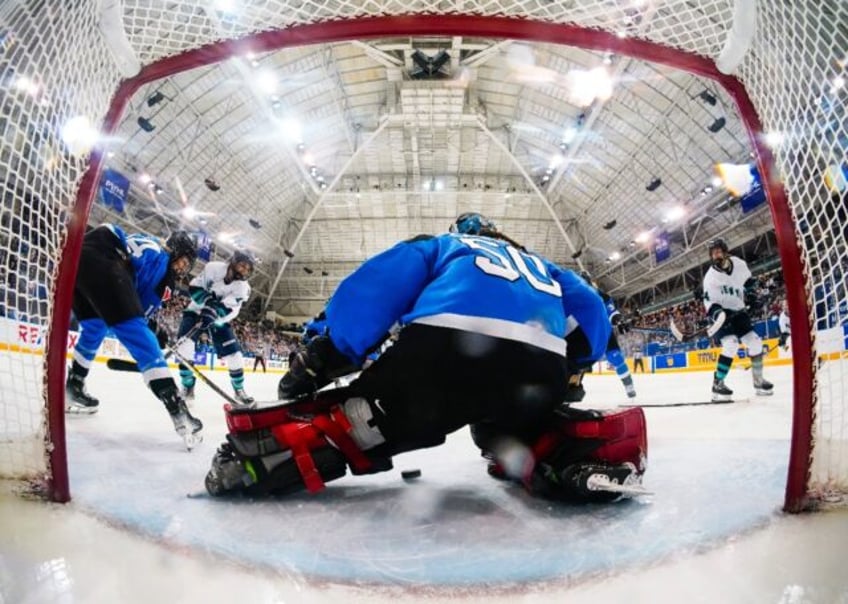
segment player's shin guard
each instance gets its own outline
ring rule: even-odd
[[[598,502],[611,501],[625,494],[638,493],[647,462],[647,441],[645,417],[641,408],[619,409],[600,411],[573,410],[566,407],[556,412],[555,428],[541,436],[530,448],[535,464],[531,472],[522,478],[524,485],[531,493],[553,499],[581,502]]]
[[[391,460],[370,458],[362,451],[385,442],[378,428],[374,427],[369,402],[362,398],[351,398],[346,400],[312,401],[260,409],[227,408],[228,440],[217,452],[206,480],[207,490],[214,495],[240,491],[250,494],[285,494],[305,489],[313,493],[322,490],[327,482],[343,476],[349,466],[354,474],[365,474],[391,469]]]

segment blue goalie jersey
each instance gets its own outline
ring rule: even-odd
[[[565,336],[570,322],[577,321],[584,330],[594,350],[596,346],[602,353],[609,335],[609,325],[603,303],[599,295],[574,274],[535,254],[520,250],[503,240],[480,236],[446,234],[400,243],[367,261],[341,283],[328,304],[326,312],[330,336],[337,348],[355,362],[361,363],[367,351],[382,340],[394,323],[416,323],[462,330],[522,342],[562,355],[566,354]]]

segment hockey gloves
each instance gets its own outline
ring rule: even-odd
[[[299,347],[290,357],[289,371],[281,379],[278,386],[278,397],[282,400],[288,400],[295,399],[312,394],[329,383],[336,377],[355,371],[357,367],[344,355],[336,348],[328,335],[313,338],[307,345]]]
[[[724,325],[727,318],[727,314],[723,308],[719,305],[715,304],[709,308],[709,316],[712,323],[708,328],[705,334],[709,337],[714,337]]]
[[[190,286],[189,289],[190,296],[192,300],[195,304],[201,305],[205,305],[208,299],[213,298],[213,294],[207,290],[201,287],[195,286]]]
[[[225,308],[221,307],[217,308],[207,306],[200,310],[200,329],[201,331],[209,329],[211,327],[216,327],[222,325],[221,317],[227,314]]]

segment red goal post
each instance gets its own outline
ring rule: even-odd
[[[17,34],[14,43],[24,60],[12,53],[5,66],[6,74],[18,64],[37,65],[44,88],[68,87],[70,91],[61,101],[38,108],[32,100],[20,105],[18,129],[25,129],[47,114],[54,125],[76,114],[86,114],[106,134],[115,130],[131,97],[142,85],[179,72],[220,61],[243,51],[247,44],[254,53],[300,45],[386,37],[433,35],[497,38],[553,43],[611,52],[686,70],[716,81],[733,98],[750,134],[775,226],[792,319],[794,370],[794,419],[785,508],[795,512],[830,494],[848,491],[845,394],[817,379],[816,323],[822,313],[814,299],[819,284],[810,263],[813,258],[801,226],[826,196],[808,174],[807,165],[821,163],[806,150],[813,134],[801,134],[774,154],[761,142],[764,129],[787,131],[811,126],[801,105],[811,99],[797,92],[808,82],[826,80],[831,74],[819,56],[831,49],[838,21],[848,22],[848,11],[836,5],[824,8],[815,3],[759,2],[758,30],[734,77],[720,72],[715,63],[734,24],[733,2],[714,0],[697,9],[680,0],[621,2],[622,7],[649,6],[651,19],[635,38],[615,35],[626,9],[613,9],[609,2],[578,1],[555,3],[424,2],[388,3],[297,3],[271,0],[243,6],[239,26],[230,27],[232,39],[224,39],[194,2],[176,3],[176,9],[139,1],[125,3],[117,21],[125,30],[127,43],[142,67],[136,75],[124,80],[111,58],[115,44],[107,45],[97,28],[110,26],[94,5],[71,8],[6,6],[0,10],[0,26]],[[16,380],[10,392],[33,398],[42,416],[26,421],[26,410],[6,411],[17,403],[5,394],[0,401],[0,436],[13,444],[0,450],[0,475],[43,483],[48,497],[62,502],[70,499],[64,431],[64,377],[71,296],[82,238],[101,170],[102,151],[96,149],[85,159],[62,154],[42,182],[31,171],[16,175],[14,194],[19,204],[53,208],[37,222],[45,232],[38,242],[48,268],[43,275],[51,293],[47,310],[30,317],[46,332],[43,348],[10,351],[9,356],[44,359],[38,383],[17,385],[38,372],[18,378],[5,366],[0,369],[3,380]],[[14,438],[30,428],[43,443],[44,463],[3,462],[15,450]],[[5,138],[0,144],[0,163],[7,172],[25,164],[27,148]],[[844,260],[844,233],[823,219],[816,229],[833,229],[834,253]],[[826,8],[836,15],[832,28],[804,29],[809,21],[822,19]],[[786,53],[795,58],[791,70],[778,62]],[[791,83],[775,82],[775,73],[785,73]],[[841,368],[833,377],[837,386],[842,379]],[[36,244],[30,228],[26,235]]]

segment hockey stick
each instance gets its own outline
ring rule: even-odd
[[[138,364],[134,361],[116,358],[108,358],[105,365],[111,370],[127,372],[139,372]]]
[[[134,361],[115,358],[111,358],[106,361],[107,368],[117,371],[130,372],[139,372],[138,364]],[[172,347],[168,347],[164,355],[164,359],[168,359],[179,346],[189,338],[193,338],[199,329],[200,325],[199,323],[194,326],[183,336],[176,341]]]
[[[170,348],[169,350],[178,362],[186,366],[202,381],[214,391],[224,398],[228,402],[236,408],[250,408],[253,406],[239,401],[227,393],[217,385],[197,368],[194,363],[188,360],[184,357],[174,348]]]
[[[721,328],[727,318],[725,312],[721,311],[716,316],[711,325],[694,330],[694,331],[685,333],[679,329],[672,317],[670,320],[669,327],[672,334],[678,341],[683,342],[689,341],[702,335],[712,338]]]
[[[681,402],[675,403],[635,404],[624,404],[619,406],[627,408],[639,407],[646,408],[664,408],[698,406],[720,405],[745,402],[749,402],[751,400],[747,398],[741,398],[735,399],[713,401]]]

